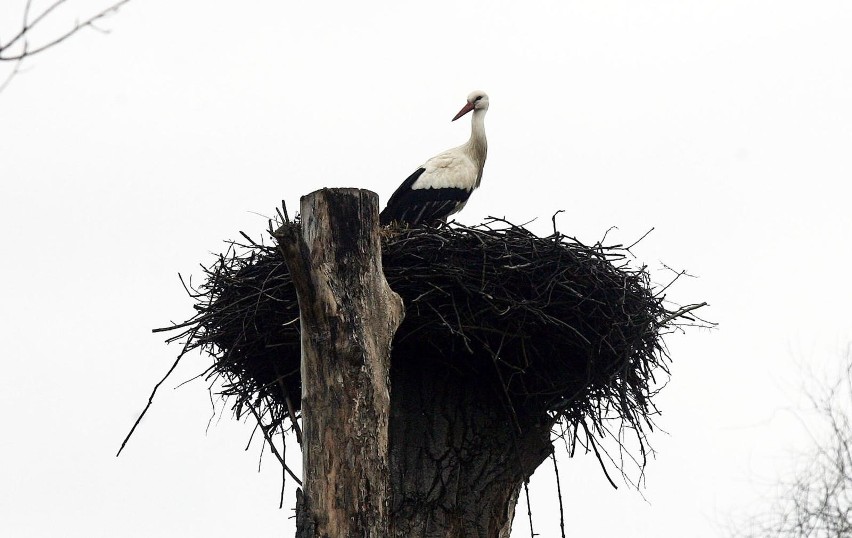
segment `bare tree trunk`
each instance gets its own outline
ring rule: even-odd
[[[297,225],[283,225],[275,235],[291,273],[299,302],[301,322],[304,492],[297,492],[297,538],[426,538],[508,538],[521,485],[550,452],[550,423],[541,423],[532,417],[513,417],[502,396],[465,369],[446,368],[446,363],[429,359],[429,351],[399,343],[390,362],[390,345],[403,316],[402,300],[388,286],[382,271],[376,194],[355,189],[325,189],[301,198],[301,236]]]
[[[455,370],[436,368],[415,351],[403,348],[395,350],[391,373],[392,386],[390,435],[392,496],[391,505],[392,519],[390,536],[397,538],[419,537],[430,538],[508,538],[511,529],[515,506],[521,486],[551,451],[550,424],[537,424],[531,418],[521,417],[522,431],[513,425],[504,402],[472,375],[464,376]],[[467,358],[461,353],[460,360]]]
[[[391,341],[403,317],[402,300],[389,287],[382,271],[378,216],[378,198],[375,193],[356,189],[322,189],[301,199],[301,236],[296,225],[284,225],[275,234],[293,279],[300,305],[302,352],[302,396],[304,493],[299,496],[297,537],[384,538],[389,535],[389,500],[388,421],[390,412],[389,375]]]

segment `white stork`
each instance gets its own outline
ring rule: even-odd
[[[484,117],[489,105],[489,97],[483,91],[474,91],[468,97],[465,105],[451,121],[456,120],[473,110],[470,139],[464,144],[441,153],[428,160],[406,179],[390,198],[380,217],[381,225],[387,225],[394,221],[412,226],[441,222],[464,207],[474,189],[480,185],[487,152],[487,142],[484,127]]]

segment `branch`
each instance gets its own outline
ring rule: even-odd
[[[42,22],[56,9],[68,0],[57,0],[31,21],[29,21],[29,14],[32,1],[28,0],[25,10],[24,22],[20,31],[6,43],[0,42],[0,61],[19,61],[44,51],[64,41],[84,28],[91,27],[99,30],[94,23],[118,10],[131,0],[121,0],[113,4],[96,14],[81,22],[77,22],[74,27],[58,37],[41,46],[31,49],[26,45],[26,38],[29,33]],[[17,54],[3,54],[11,47],[22,40],[24,44],[23,50]],[[5,87],[9,82],[4,82]]]
[[[274,444],[268,430],[275,425],[268,426],[264,425],[260,416],[254,406],[248,405],[247,407],[255,418],[260,428],[265,440],[272,452],[284,469],[299,486],[303,485],[302,480],[287,466],[283,457],[279,452]]]
[[[182,352],[177,358],[171,367],[158,383],[154,387],[149,397],[147,404],[136,420],[129,432],[122,442],[120,447],[115,457],[121,456],[120,455],[127,443],[137,427],[153,403],[153,400],[159,388],[173,372],[175,370],[184,354]]]
[[[689,312],[708,305],[709,304],[705,302],[701,302],[703,303],[690,305],[683,307],[672,313],[660,320],[659,325],[663,326],[667,324],[671,321],[680,317],[682,317]]]
[[[6,77],[0,85],[0,94],[8,87],[12,80],[21,70],[23,59],[18,59],[15,63],[14,67],[10,73]],[[26,51],[26,44],[25,49]]]

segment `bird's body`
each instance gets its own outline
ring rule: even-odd
[[[487,142],[484,129],[484,117],[488,107],[488,97],[484,92],[479,91],[469,94],[465,107],[454,117],[453,121],[473,110],[470,139],[466,143],[439,154],[428,160],[406,179],[390,198],[386,207],[380,214],[380,223],[386,225],[395,222],[412,226],[441,222],[464,207],[470,195],[480,184],[487,152]]]

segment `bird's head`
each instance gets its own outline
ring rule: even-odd
[[[456,120],[463,116],[472,110],[476,111],[479,110],[484,111],[488,109],[489,103],[488,95],[482,91],[478,90],[473,92],[467,97],[467,101],[465,105],[455,116],[452,121]]]

